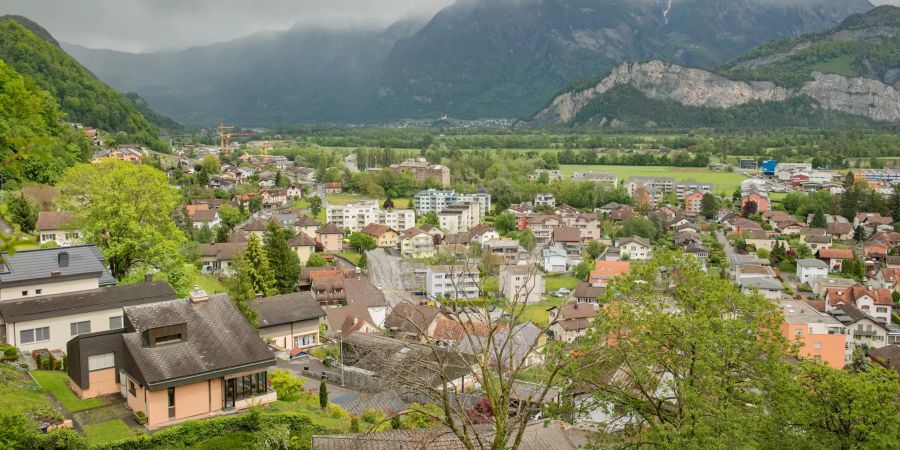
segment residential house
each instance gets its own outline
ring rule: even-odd
[[[190,217],[194,229],[201,229],[205,227],[213,229],[219,226],[221,222],[217,209],[197,209]]]
[[[603,296],[606,289],[603,287],[596,287],[586,282],[582,282],[577,284],[572,293],[572,298],[579,303],[589,303],[597,305],[600,305],[599,297]]]
[[[6,332],[5,341],[25,353],[40,349],[65,350],[67,342],[77,335],[122,328],[123,307],[176,299],[176,294],[166,282],[149,282],[135,285],[106,287],[32,298],[25,298],[0,302],[0,311]]]
[[[469,242],[476,242],[483,247],[487,241],[501,238],[499,234],[492,226],[485,224],[479,224],[468,231]]]
[[[273,344],[292,353],[296,351],[307,351],[320,343],[319,324],[326,314],[311,292],[298,292],[288,294],[257,298],[251,302],[251,307],[257,314],[257,321],[259,336],[265,341]]]
[[[813,279],[820,277],[827,277],[828,275],[829,266],[824,262],[820,260],[811,258],[807,258],[797,260],[796,265],[796,272],[797,278],[800,283],[810,285]]]
[[[365,226],[361,231],[364,234],[372,236],[375,240],[377,246],[380,247],[396,248],[399,242],[399,235],[397,231],[385,225],[372,223]]]
[[[885,266],[881,266],[869,281],[869,286],[873,288],[882,288],[894,291],[900,292],[900,268],[893,268]]]
[[[808,246],[814,255],[821,250],[830,249],[832,245],[831,237],[825,236],[807,236],[805,237],[801,236],[801,242]]]
[[[805,224],[792,218],[785,219],[779,220],[770,219],[770,223],[772,223],[774,229],[783,235],[801,235],[806,228],[808,228]]]
[[[698,191],[693,191],[684,195],[684,199],[685,207],[685,212],[690,215],[696,215],[700,213],[702,209],[702,202],[704,194]]]
[[[286,195],[291,199],[303,199],[303,185],[299,183],[295,182],[286,187]]]
[[[548,207],[552,208],[556,206],[556,200],[554,194],[550,193],[538,193],[535,197],[534,206],[538,207],[539,206]]]
[[[889,328],[881,321],[876,319],[870,315],[851,304],[844,304],[837,308],[829,310],[828,313],[843,324],[848,330],[850,336],[847,354],[849,361],[849,356],[854,348],[868,349],[884,347],[889,344],[888,340]]]
[[[270,222],[275,220],[272,218],[268,218],[258,217],[245,224],[242,228],[243,231],[257,236],[261,240],[262,240]]]
[[[200,250],[201,272],[219,274],[229,276],[233,274],[236,259],[246,248],[246,242],[233,243],[228,242],[224,243],[200,244]]]
[[[342,192],[342,182],[329,182],[324,184],[324,192],[327,194],[338,194]]]
[[[744,231],[743,236],[744,240],[747,245],[752,245],[757,251],[762,250],[771,251],[776,242],[765,230],[752,230],[750,231]],[[786,245],[786,241],[781,242]]]
[[[343,251],[343,231],[332,222],[328,222],[317,231],[316,236],[316,243],[322,246],[323,251],[327,252],[338,253]]]
[[[327,315],[336,307],[351,307],[351,313],[360,318],[368,320],[377,327],[383,326],[388,310],[388,305],[382,290],[367,280],[358,276],[354,270],[343,270],[339,268],[327,268],[323,270],[313,270],[307,271],[309,278],[309,288],[319,305],[325,308]],[[357,314],[353,312],[360,309],[365,309],[365,314]]]
[[[269,209],[276,208],[287,205],[288,199],[287,189],[283,188],[267,188],[261,190],[259,198],[264,209]]]
[[[316,241],[304,232],[301,231],[296,233],[288,242],[289,247],[297,254],[301,264],[305,266],[308,262],[310,257],[316,250]]]
[[[35,227],[35,231],[38,237],[38,244],[45,244],[49,242],[54,242],[59,246],[71,246],[79,243],[81,239],[81,230],[73,229],[70,225],[73,216],[69,212],[53,211],[40,211],[38,215]]]
[[[892,226],[893,218],[883,216],[879,213],[871,213],[861,212],[856,214],[853,223],[854,228],[862,227],[866,236],[869,236],[879,231],[894,231]]]
[[[569,302],[563,305],[551,307],[548,311],[550,325],[548,330],[552,332],[553,338],[567,343],[575,342],[578,338],[584,335],[590,327],[593,320],[600,312],[599,306],[589,303]]]
[[[500,269],[499,278],[500,292],[508,301],[520,304],[536,303],[540,302],[545,292],[545,279],[542,272],[532,265],[503,265]]]
[[[141,412],[147,417],[147,426],[152,429],[190,419],[204,418],[273,402],[277,399],[268,382],[268,374],[275,366],[274,355],[226,294],[209,295],[196,289],[189,298],[128,307],[124,308],[123,328],[78,336],[67,343],[68,363],[67,372],[78,397],[88,398],[111,394],[124,395],[128,409]]]
[[[531,230],[535,237],[535,242],[539,245],[545,245],[551,242],[553,230],[562,226],[562,222],[561,218],[553,215],[539,215],[527,218],[526,223],[527,229]]]
[[[569,256],[563,248],[555,246],[547,246],[542,251],[543,267],[546,272],[551,273],[563,273],[568,271],[570,261]],[[519,247],[517,243],[515,247]]]
[[[625,275],[630,271],[630,263],[627,261],[609,261],[597,260],[595,263],[595,269],[590,273],[589,280],[591,286],[598,287],[606,287],[611,279]]]
[[[567,227],[577,228],[579,230],[582,243],[587,243],[593,240],[598,240],[602,238],[602,233],[600,219],[596,213],[578,213],[571,215],[562,215],[563,224]]]
[[[728,232],[740,235],[745,231],[762,231],[761,225],[755,221],[738,216],[733,216],[725,220],[726,228]]]
[[[830,277],[826,278],[816,278],[811,285],[814,295],[819,298],[824,298],[828,289],[833,288],[837,288],[848,289],[858,283],[854,280],[846,278],[835,278]],[[823,311],[825,310],[823,305]]]
[[[877,363],[884,367],[897,373],[900,373],[900,345],[893,344],[883,347],[869,350],[868,355],[873,363]]]
[[[649,260],[652,256],[652,244],[649,239],[636,236],[625,238],[620,239],[616,242],[616,246],[620,249],[620,253],[624,258],[627,254],[628,259],[635,260]]]
[[[741,291],[746,294],[751,294],[755,292],[758,292],[768,299],[779,300],[783,297],[784,286],[774,278],[766,277],[747,277],[740,280]]]
[[[438,266],[432,266],[426,269],[426,292],[429,299],[474,299],[479,297],[481,292],[479,284],[480,276],[479,272],[476,268],[463,265],[440,265]]]
[[[844,241],[851,241],[854,237],[854,228],[852,224],[845,222],[843,223],[837,222],[827,224],[826,231],[827,235],[837,240]]]
[[[855,284],[849,288],[827,288],[824,298],[827,310],[837,309],[849,304],[858,308],[878,321],[887,324],[891,323],[893,302],[891,289],[879,288],[869,289],[860,284]]]
[[[843,261],[852,259],[855,257],[852,250],[850,249],[821,248],[815,253],[817,259],[821,260],[827,264],[830,272],[833,273],[841,273]]]
[[[482,246],[483,252],[488,252],[501,257],[506,264],[515,264],[526,256],[526,252],[520,245],[518,240],[509,238],[499,238],[486,241]],[[564,254],[564,250],[560,252]]]
[[[634,211],[631,206],[627,205],[621,205],[621,206],[609,212],[607,216],[609,220],[617,223],[622,222],[630,218],[634,215]]]
[[[605,215],[609,215],[612,211],[620,208],[624,206],[630,206],[628,205],[622,204],[615,202],[610,202],[596,209],[597,212]]]
[[[570,261],[575,261],[576,265],[581,258],[582,243],[580,231],[579,229],[572,227],[559,227],[552,230],[551,241],[552,245],[564,249]]]
[[[391,334],[394,338],[410,338],[424,341],[430,338],[434,338],[439,324],[443,320],[449,320],[446,315],[442,313],[440,309],[432,306],[418,305],[407,303],[400,303],[395,306],[385,319],[384,326]]]
[[[0,254],[0,293],[0,302],[35,297],[95,289],[115,285],[116,281],[104,264],[105,258],[96,245],[78,245],[67,247],[59,247],[22,251],[18,251],[11,255],[7,253]]]
[[[760,278],[774,279],[776,275],[775,271],[769,266],[756,263],[739,263],[731,266],[731,269],[736,281],[740,283],[747,279]]]
[[[799,352],[801,356],[823,362],[833,368],[840,370],[845,366],[847,359],[847,329],[845,325],[829,315],[821,313],[803,301],[790,300],[781,302],[784,321],[780,329],[785,338],[799,347]]]
[[[757,206],[756,211],[762,213],[771,209],[769,196],[766,192],[757,190],[752,190],[742,196],[741,201],[741,208],[743,209],[748,202],[755,202]]]
[[[900,268],[900,256],[888,256],[884,258],[883,262],[883,266],[889,268]]]
[[[320,225],[315,219],[309,216],[300,216],[291,226],[296,233],[301,233],[305,234],[310,237],[314,237],[317,233]]]
[[[535,171],[527,177],[527,180],[531,182],[535,182],[539,181],[542,175],[546,173],[548,182],[557,181],[563,178],[562,174],[560,170],[535,169]]]
[[[413,227],[404,231],[400,238],[400,243],[401,255],[405,258],[428,258],[434,256],[435,250],[434,240],[433,236],[418,228]]]

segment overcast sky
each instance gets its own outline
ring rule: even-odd
[[[314,23],[361,20],[386,23],[402,17],[432,14],[453,0],[0,0],[0,14],[19,14],[32,19],[45,28],[58,40],[94,48],[105,48],[135,52],[182,48],[227,40],[261,31],[286,29],[298,22],[310,21]]]
[[[384,23],[403,17],[432,14],[454,0],[0,0],[0,14],[20,14],[32,19],[50,31],[58,40],[94,48],[105,48],[135,52],[182,48],[213,43],[248,35],[259,31],[287,29],[297,22],[328,23],[362,20]],[[877,4],[891,3],[900,7],[900,0],[871,0]]]

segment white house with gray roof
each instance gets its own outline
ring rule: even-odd
[[[0,263],[0,302],[35,297],[96,289],[101,287],[114,286],[116,281],[104,264],[105,258],[96,245],[78,245],[80,246],[60,247],[17,252],[12,255],[2,254],[0,258],[6,262]]]

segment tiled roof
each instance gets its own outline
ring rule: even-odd
[[[96,245],[80,245],[78,246],[60,247],[23,251],[19,251],[12,255],[4,254],[0,255],[6,262],[0,265],[0,287],[7,284],[27,282],[51,278],[51,272],[58,272],[58,277],[83,277],[97,274],[100,286],[114,285],[116,281],[104,265],[105,258]],[[63,254],[67,255],[68,261],[67,265],[59,265]]]
[[[386,225],[374,223],[370,223],[361,229],[361,232],[375,237],[379,237],[385,233],[393,230]]]
[[[318,233],[321,234],[342,234],[342,230],[333,222],[327,222],[323,227],[319,228]]]
[[[874,360],[885,367],[895,371],[896,372],[900,372],[900,346],[894,344],[892,345],[888,345],[880,348],[868,350],[868,355]]]
[[[72,219],[72,214],[68,212],[46,211],[39,212],[35,228],[38,231],[60,230],[66,227]]]
[[[246,242],[233,243],[230,242],[226,243],[201,244],[200,249],[200,256],[214,258],[219,261],[230,261],[235,259],[236,255],[244,251],[247,245]]]
[[[254,299],[251,306],[258,312],[258,326],[265,327],[296,322],[324,317],[325,313],[311,293],[307,292],[301,292]]]
[[[825,298],[828,303],[833,306],[837,306],[841,304],[856,304],[856,301],[864,296],[871,297],[876,305],[893,306],[892,292],[888,289],[883,288],[869,289],[857,283],[849,288],[827,288],[825,294]]]
[[[552,238],[554,242],[580,242],[581,238],[580,231],[578,228],[572,227],[558,227],[553,230],[552,234]]]
[[[583,282],[577,285],[574,290],[573,294],[572,294],[574,298],[596,298],[602,296],[605,292],[606,288],[602,287],[592,287],[589,283]]]
[[[0,313],[6,322],[17,322],[72,315],[176,299],[176,292],[165,282],[159,281],[131,285],[108,287],[47,296],[0,302]]]
[[[819,249],[817,253],[819,258],[824,259],[854,259],[853,251],[849,249],[823,248]]]
[[[390,329],[394,329],[405,332],[426,335],[429,327],[434,320],[441,314],[438,308],[420,305],[415,305],[407,303],[400,303],[394,307],[390,314],[386,317],[384,327]]]
[[[313,239],[303,232],[298,232],[288,243],[290,247],[315,247],[316,244],[314,239]]]

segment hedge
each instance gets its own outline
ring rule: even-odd
[[[149,435],[140,435],[126,439],[91,447],[95,450],[150,450],[163,447],[190,447],[204,441],[230,433],[239,432],[255,432],[260,430],[264,424],[273,424],[286,425],[293,433],[316,434],[324,434],[328,431],[321,426],[313,424],[309,417],[303,414],[290,412],[282,413],[252,413],[193,421],[166,428]]]

